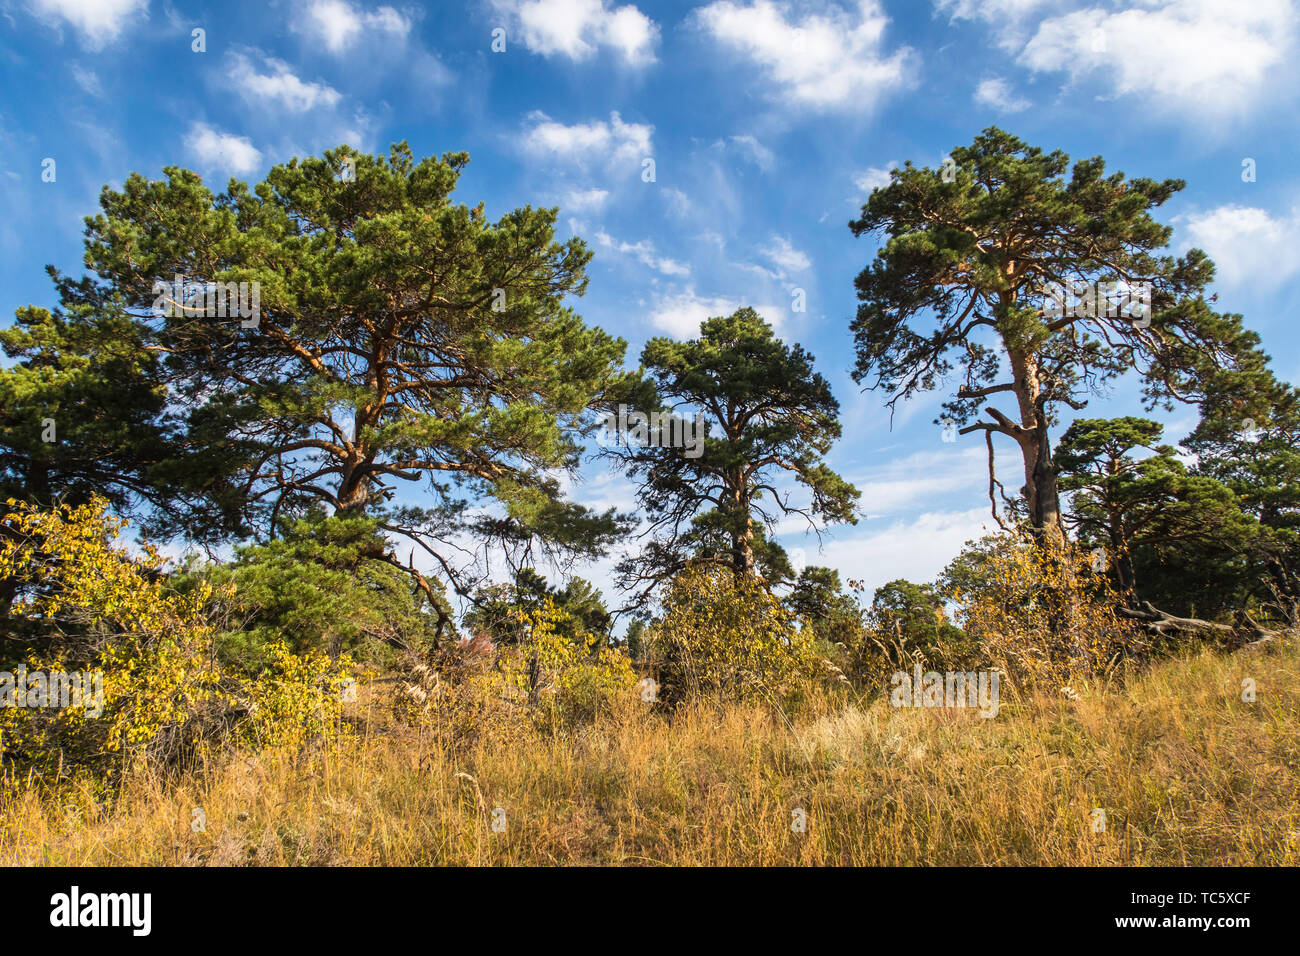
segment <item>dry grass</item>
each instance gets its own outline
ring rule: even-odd
[[[310,754],[247,757],[176,782],[148,772],[131,777],[111,799],[75,782],[45,795],[14,787],[0,794],[0,864],[248,864],[538,864],[745,865],[818,864],[1295,865],[1300,862],[1300,652],[1290,643],[1270,651],[1226,657],[1207,652],[1159,665],[1120,688],[1079,688],[1080,701],[1050,698],[1004,703],[991,721],[970,712],[899,711],[882,699],[864,705],[826,704],[794,722],[758,707],[703,709],[668,719],[638,711],[575,734],[525,736],[508,743],[442,749],[433,738],[381,720],[372,700],[360,737]],[[1106,832],[1093,833],[1089,814],[1098,806],[1106,811]],[[1241,701],[1242,678],[1258,682],[1257,702]],[[195,806],[207,812],[206,833],[190,829]],[[807,832],[792,832],[794,808],[806,810]],[[505,833],[492,830],[493,810],[505,810]]]

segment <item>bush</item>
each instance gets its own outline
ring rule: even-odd
[[[1043,547],[1027,534],[994,535],[963,551],[943,574],[944,596],[956,604],[957,624],[978,644],[984,658],[1014,681],[1060,685],[1109,673],[1118,662],[1146,646],[1138,627],[1115,612],[1121,601],[1104,572],[1093,572],[1090,556],[1071,543],[1058,550]]]
[[[978,643],[950,621],[945,610],[944,596],[931,584],[917,584],[898,578],[875,591],[871,605],[863,615],[859,631],[844,644],[849,670],[855,679],[871,687],[880,687],[898,670],[910,671],[917,662],[926,670],[967,670],[981,666],[985,656]]]
[[[570,613],[547,598],[539,608],[509,610],[510,618],[498,617],[498,624],[507,624],[514,643],[498,645],[482,632],[454,649],[445,648],[416,663],[402,681],[394,705],[395,715],[404,722],[438,733],[445,745],[462,749],[484,743],[507,743],[535,731],[574,727],[630,704],[636,678],[630,658],[620,649],[609,646],[603,636],[585,631]]]
[[[628,697],[636,678],[630,659],[621,649],[610,647],[603,636],[584,631],[571,614],[548,598],[542,607],[527,613],[522,620],[524,634],[519,644],[502,650],[498,663],[501,694],[504,699],[531,705],[545,723],[567,725],[589,721],[616,708],[619,699]]]
[[[45,511],[11,501],[0,519],[0,582],[10,599],[0,670],[63,675],[74,671],[100,675],[102,694],[69,706],[0,707],[0,733],[4,760],[42,771],[58,768],[121,766],[137,757],[168,761],[203,752],[220,742],[300,743],[337,725],[341,701],[338,689],[351,662],[344,658],[331,662],[319,657],[295,658],[281,642],[270,647],[271,664],[250,678],[224,668],[216,655],[215,630],[201,610],[214,598],[205,584],[183,595],[172,589],[158,553],[146,544],[135,561],[113,543],[127,523],[108,515],[102,498],[85,505]]]
[[[695,699],[761,699],[786,704],[803,695],[827,666],[818,653],[810,630],[796,630],[792,616],[758,579],[736,575],[728,568],[706,567],[688,570],[673,580],[664,601],[664,615],[650,630],[650,658],[658,673],[661,698],[670,703]]]
[[[247,718],[240,727],[242,740],[256,747],[279,747],[300,748],[312,741],[340,732],[344,690],[353,661],[345,654],[333,659],[318,651],[294,654],[284,642],[276,641],[267,646],[268,663],[259,676],[248,684]]]

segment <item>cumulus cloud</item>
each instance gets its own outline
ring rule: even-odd
[[[1274,215],[1261,208],[1230,204],[1178,217],[1175,222],[1184,246],[1204,249],[1216,263],[1216,279],[1230,285],[1255,284],[1266,287],[1274,287],[1300,272],[1300,207],[1293,208],[1288,215]]]
[[[341,54],[367,35],[391,38],[405,38],[412,28],[411,20],[391,6],[380,6],[372,11],[364,10],[344,0],[312,0],[306,8],[299,27],[317,39],[332,53]]]
[[[610,50],[628,65],[641,66],[655,62],[654,48],[659,38],[659,26],[634,5],[614,6],[605,0],[494,0],[494,7],[508,22],[528,50],[548,57],[563,56],[575,61],[587,60],[603,48]]]
[[[653,307],[649,317],[652,325],[678,339],[694,338],[699,335],[701,323],[708,318],[729,315],[749,303],[727,297],[696,296],[693,287],[682,292],[660,298]],[[789,309],[770,305],[753,305],[754,309],[779,332],[784,314]]]
[[[236,87],[249,100],[274,102],[292,111],[301,112],[323,107],[332,107],[342,98],[339,92],[326,84],[304,81],[294,74],[288,64],[276,59],[267,59],[266,64],[270,73],[259,73],[247,55],[235,54],[231,59],[229,74]]]
[[[201,168],[216,171],[228,172],[237,175],[246,175],[258,170],[263,156],[249,139],[220,131],[205,123],[195,122],[183,139],[184,146],[198,161]]]
[[[552,157],[586,167],[597,160],[608,165],[625,165],[639,167],[641,159],[652,156],[652,139],[654,126],[624,122],[617,111],[611,112],[609,122],[598,121],[568,125],[551,120],[545,113],[538,111],[529,115],[522,136],[522,146],[530,154]]]
[[[915,55],[908,47],[888,52],[882,36],[889,21],[877,0],[858,0],[855,13],[830,5],[821,12],[802,12],[787,4],[768,0],[740,3],[730,0],[716,0],[692,14],[696,24],[720,44],[755,64],[775,88],[777,98],[790,105],[829,109],[869,109],[889,93],[908,84]]]
[[[1249,4],[1222,3],[1217,0],[1166,0],[1114,12],[1092,7],[1043,20],[1021,53],[1020,61],[1036,72],[1068,71],[1072,78],[1094,78],[1115,95],[1138,95],[1156,105],[1217,114],[1239,111],[1265,89],[1272,71],[1289,59],[1298,15],[1291,0],[1258,0]]]
[[[1029,108],[1031,102],[1015,95],[1007,81],[999,77],[986,77],[977,85],[974,95],[974,100],[977,104],[1008,113],[1019,112]]]
[[[1076,0],[935,0],[935,11],[956,20],[979,20],[989,28],[996,44],[1021,65],[1039,74],[1064,73],[1072,83],[1089,82],[1109,97],[1135,96],[1150,106],[1212,119],[1248,111],[1252,104],[1263,101],[1271,90],[1292,89],[1298,14],[1294,0],[1262,0],[1245,5],[1216,0],[1142,0],[1136,3],[1101,3]],[[977,93],[977,102],[1009,111],[1020,101],[995,85]]]
[[[130,22],[138,15],[146,13],[149,0],[32,0],[30,10],[38,19],[56,28],[66,24],[76,30],[84,47],[90,50],[99,50],[117,38]]]

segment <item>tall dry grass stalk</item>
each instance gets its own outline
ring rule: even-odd
[[[1005,702],[997,718],[985,720],[972,711],[895,710],[884,700],[854,704],[822,699],[796,719],[758,705],[681,709],[669,720],[640,705],[579,732],[522,733],[506,743],[437,744],[436,728],[416,732],[384,717],[383,700],[362,695],[358,736],[305,753],[273,753],[238,759],[175,779],[140,771],[110,794],[78,781],[41,793],[10,783],[0,795],[0,863],[28,865],[471,864],[783,865],[787,864],[1028,865],[1300,864],[1300,655],[1292,642],[1269,653],[1223,657],[1207,652],[1164,663],[1120,686],[1081,687],[1078,701],[1060,696]],[[1258,682],[1255,703],[1241,700],[1246,676]],[[791,829],[794,809],[806,811],[806,833]],[[1090,826],[1094,807],[1107,813],[1104,833]],[[192,830],[194,807],[206,812],[206,831]],[[504,810],[505,832],[492,829],[496,809]]]

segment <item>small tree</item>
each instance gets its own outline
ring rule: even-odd
[[[490,585],[478,589],[474,596],[474,606],[464,615],[463,622],[469,630],[486,635],[496,644],[518,644],[526,632],[526,622],[532,612],[541,611],[550,604],[557,610],[553,625],[570,638],[576,639],[579,631],[593,638],[602,646],[609,645],[613,621],[598,591],[587,581],[581,578],[572,578],[561,588],[551,587],[544,577],[531,568],[522,568],[517,572],[513,583]]]
[[[588,721],[615,708],[619,699],[628,700],[635,676],[630,659],[622,650],[583,629],[576,619],[548,598],[541,607],[519,613],[524,631],[517,646],[504,649],[498,662],[501,694],[508,700],[525,701],[537,708],[536,715],[545,725],[566,724]]]
[[[798,619],[810,625],[829,619],[849,599],[843,592],[839,572],[832,568],[819,566],[807,566],[800,572],[785,600],[786,604]]]
[[[818,523],[856,522],[857,490],[827,466],[823,458],[841,432],[837,404],[825,379],[813,370],[813,357],[797,345],[788,347],[774,336],[772,329],[753,309],[743,308],[728,317],[712,317],[701,324],[701,337],[683,343],[667,338],[652,338],[643,351],[642,362],[661,399],[677,412],[699,413],[707,430],[698,456],[660,441],[642,447],[635,442],[606,451],[625,462],[636,480],[654,539],[639,553],[619,566],[624,586],[653,585],[674,575],[693,560],[726,565],[739,574],[782,580],[792,573],[783,549],[764,535],[780,516],[800,515],[815,529]],[[812,494],[808,505],[795,504],[791,489],[778,482],[781,475]]]
[[[328,516],[318,512],[285,524],[276,540],[239,547],[235,562],[192,570],[190,584],[208,584],[220,603],[211,610],[225,620],[218,644],[225,658],[254,668],[264,662],[269,648],[283,641],[294,653],[323,652],[335,657],[344,652],[364,661],[387,662],[399,651],[419,655],[455,632],[452,613],[438,582],[432,582],[437,600],[432,606],[425,595],[411,587],[410,578],[403,570],[374,557],[385,553],[386,543],[378,532],[379,519],[355,514]]]
[[[875,592],[870,609],[870,618],[879,640],[895,646],[900,653],[896,663],[911,663],[910,657],[939,666],[958,666],[971,664],[975,649],[960,629],[952,623],[945,611],[943,596],[933,584],[917,584],[900,578],[884,585]]]
[[[795,628],[791,615],[761,582],[752,576],[735,574],[729,567],[708,565],[690,569],[674,579],[663,601],[663,615],[651,628],[651,660],[656,666],[661,685],[660,697],[670,703],[701,699],[752,699],[783,703],[798,697],[825,670],[809,634]]]
[[[1064,434],[1056,454],[1063,490],[1073,493],[1068,519],[1085,547],[1103,546],[1108,552],[1104,563],[1113,570],[1117,589],[1131,598],[1138,584],[1135,574],[1135,554],[1141,551],[1145,563],[1162,563],[1176,553],[1207,552],[1226,564],[1250,545],[1257,524],[1242,512],[1231,489],[1212,478],[1189,474],[1171,446],[1159,444],[1164,429],[1157,422],[1126,416],[1118,419],[1077,419]],[[1132,453],[1141,449],[1151,452],[1146,458],[1135,458]]]
[[[861,587],[859,582],[851,581],[847,591],[842,587],[838,571],[827,567],[811,566],[803,569],[784,599],[784,604],[794,615],[800,626],[819,641],[823,652],[845,659],[851,670],[857,670],[855,659],[856,650],[861,646],[864,629],[863,613],[856,596]]]

